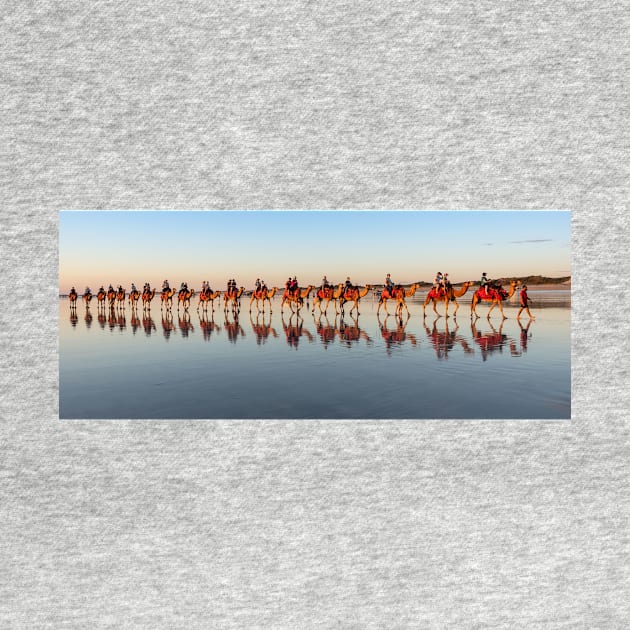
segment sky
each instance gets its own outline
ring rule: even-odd
[[[213,289],[224,289],[228,279],[235,278],[239,286],[251,289],[258,277],[269,285],[283,287],[289,275],[296,276],[300,285],[320,285],[324,273],[332,283],[344,282],[348,275],[354,284],[382,283],[388,272],[396,283],[432,280],[437,271],[447,272],[453,283],[479,279],[483,271],[490,277],[541,275],[556,277],[570,275],[571,214],[567,211],[85,211],[63,211],[59,218],[59,271],[60,293],[67,293],[73,285],[80,293],[88,285],[94,292],[101,285],[122,285],[128,290],[133,281],[140,290],[146,281],[159,289],[166,278],[174,288],[185,280],[191,288],[199,288],[203,280],[208,280]]]

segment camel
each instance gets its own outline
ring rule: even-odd
[[[440,315],[436,308],[436,302],[445,302],[445,317],[448,318],[448,306],[451,301],[455,303],[455,309],[453,315],[455,318],[459,305],[456,298],[463,296],[474,283],[468,281],[462,284],[462,288],[456,291],[452,285],[449,285],[445,290],[432,287],[427,296],[423,305],[423,314],[426,318],[426,306],[431,302],[434,311],[436,315],[440,316]]]
[[[194,289],[187,290],[183,289],[178,292],[178,311],[181,304],[186,312],[190,305],[190,299],[195,293]]]
[[[167,310],[171,310],[172,306],[172,298],[176,291],[173,287],[173,289],[163,289],[161,295],[161,308],[165,306]]]
[[[299,312],[299,308],[303,305],[305,299],[309,297],[311,291],[315,288],[312,284],[305,288],[298,288],[297,293],[291,293],[287,290],[285,290],[283,296],[281,306],[281,311],[286,302],[288,303],[292,312],[293,312],[293,304],[295,304],[297,308],[296,312]]]
[[[113,288],[107,291],[107,298],[109,305],[110,308],[114,308],[116,297],[116,292]]]
[[[155,295],[156,291],[154,287],[150,292],[146,291],[142,293],[143,310],[150,310],[150,308],[151,302]]]
[[[361,298],[368,294],[372,286],[368,284],[362,289],[355,287],[349,288],[344,291],[343,292],[339,299],[341,312],[344,313],[344,304],[347,302],[352,302],[354,303],[349,312],[350,314],[355,308],[358,316],[359,314],[358,305]]]
[[[126,294],[125,290],[121,287],[116,293],[116,299],[117,305],[122,306],[120,307],[124,308],[124,302]]]
[[[210,302],[212,306],[212,310],[214,313],[214,300],[221,297],[221,291],[212,292],[210,291],[203,291],[199,293],[199,300],[197,308],[197,312],[198,311],[203,302],[203,309],[201,310],[207,311],[208,302]]]
[[[69,293],[70,308],[72,309],[76,308],[76,303],[78,296],[78,295],[74,289]]]
[[[408,297],[412,297],[420,286],[421,285],[413,283],[407,291],[400,285],[396,286],[391,292],[386,288],[383,289],[379,301],[377,309],[377,314],[382,304],[387,315],[389,315],[386,305],[387,300],[395,300],[397,304],[396,309],[396,315],[400,316],[402,313],[402,309],[404,306],[409,316],[409,311],[404,299]]]
[[[105,305],[106,293],[104,289],[100,289],[97,294],[97,302],[99,307]]]
[[[240,287],[238,291],[225,292],[223,293],[224,301],[224,312],[227,312],[228,307],[228,303],[231,303],[233,312],[240,312],[240,297],[244,291],[244,287]]]
[[[511,298],[515,291],[520,281],[513,281],[509,283],[511,288],[507,291],[501,287],[490,289],[489,296],[485,288],[478,289],[473,295],[471,306],[471,319],[473,316],[479,317],[476,312],[476,307],[479,302],[488,301],[492,303],[492,304],[487,315],[488,320],[493,309],[498,305],[504,320],[507,319],[503,311],[502,302],[507,299]]]
[[[89,307],[89,305],[93,296],[91,292],[87,291],[82,295],[82,298],[84,302],[86,307]]]
[[[129,301],[132,307],[132,308],[136,308],[138,302],[140,298],[140,292],[137,290],[133,291],[130,291],[129,296]]]
[[[320,288],[316,293],[313,302],[312,312],[314,313],[315,306],[318,306],[320,314],[324,313],[325,314],[329,305],[330,301],[333,301],[335,305],[335,313],[337,313],[337,301],[341,296],[344,284],[340,283],[336,289],[331,286],[324,289]],[[321,303],[325,301],[326,305],[322,312]]]
[[[270,313],[272,312],[271,305],[271,300],[277,292],[277,287],[275,287],[270,290],[266,288],[259,291],[253,291],[250,301],[250,314],[252,309],[252,303],[256,300],[257,309],[260,313],[259,301],[263,300],[262,301],[262,310],[264,314],[265,301],[268,301],[270,306]]]

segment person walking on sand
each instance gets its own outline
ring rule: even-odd
[[[516,319],[518,320],[523,310],[527,310],[526,311],[530,319],[536,319],[531,313],[529,309],[529,304],[531,301],[527,294],[527,285],[523,285],[520,294],[520,308],[517,315]]]

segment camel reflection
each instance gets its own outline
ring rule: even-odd
[[[156,326],[154,321],[147,310],[147,314],[143,314],[142,321],[142,325],[144,329],[145,334],[148,338],[152,333],[156,331]]]
[[[352,323],[348,323],[344,318],[343,314],[339,313],[334,316],[332,326],[326,314],[320,314],[317,318],[313,317],[316,328],[316,332],[325,348],[332,344],[335,338],[338,337],[341,345],[348,347],[355,345],[362,339],[370,346],[373,342],[372,338],[358,325],[358,316],[349,314]],[[339,322],[336,318],[339,317]]]
[[[90,311],[89,307],[86,307],[86,311],[84,319],[86,326],[87,329],[90,329],[92,323],[93,317]]]
[[[210,319],[208,319],[207,311],[202,311],[199,315],[199,323],[202,333],[203,339],[206,341],[210,341],[211,337],[214,332],[218,333],[221,329],[219,325],[215,323],[214,319],[214,315],[213,311]]]
[[[117,312],[116,323],[118,326],[120,331],[123,331],[126,327],[126,316],[124,308]]]
[[[164,338],[168,341],[170,339],[171,335],[175,333],[175,326],[173,322],[173,316],[171,310],[166,310],[162,315],[162,324],[163,334]]]
[[[132,306],[130,323],[133,335],[135,335],[137,331],[141,325],[141,322],[138,316],[137,311],[134,307],[133,308]]]
[[[310,344],[315,339],[308,329],[303,327],[303,318],[297,313],[293,313],[290,315],[288,325],[284,319],[284,315],[282,312],[281,317],[284,332],[288,345],[297,350],[301,336],[303,335],[307,337]]]
[[[510,351],[512,356],[521,356],[527,352],[527,348],[528,340],[531,339],[531,333],[528,332],[531,325],[534,320],[530,319],[525,327],[522,324],[520,320],[517,320],[520,328],[520,347],[521,348],[517,347],[516,340],[510,340]]]
[[[245,337],[246,335],[239,322],[238,313],[236,310],[232,309],[234,319],[230,320],[228,310],[224,311],[224,325],[223,327],[227,334],[228,338],[230,342],[235,344],[239,337]]]
[[[390,315],[387,315],[382,323],[377,313],[377,319],[383,340],[384,339],[387,353],[391,355],[393,349],[404,345],[407,340],[415,348],[418,343],[416,336],[411,333],[407,333],[405,329],[410,318],[407,316],[404,320],[403,316],[394,316],[394,321],[396,325],[396,329],[389,329],[387,324]]]
[[[116,312],[114,306],[112,306],[109,311],[108,316],[108,323],[111,333],[116,327],[117,323]]]
[[[341,313],[338,334],[341,344],[346,347],[350,347],[357,344],[362,339],[366,341],[367,345],[371,345],[373,342],[372,338],[362,329],[359,326],[357,317],[350,315],[353,323],[351,325],[345,321],[343,313]]]
[[[97,320],[102,330],[104,330],[107,322],[107,319],[105,314],[105,310],[98,308]]]
[[[178,322],[179,328],[183,338],[187,338],[191,332],[194,332],[194,328],[192,324],[188,308],[185,308],[180,316],[178,312]]]
[[[70,315],[70,321],[72,328],[76,328],[78,320],[78,314],[76,308],[73,308],[71,304]]]
[[[502,333],[505,320],[502,320],[497,331],[490,320],[486,320],[491,329],[491,332],[482,332],[478,330],[476,325],[477,319],[471,320],[471,330],[474,341],[481,351],[483,361],[486,361],[489,355],[497,353],[502,355],[503,349],[507,344],[509,340],[508,336]]]
[[[263,310],[262,315],[262,323],[260,313],[257,314],[255,323],[250,312],[250,321],[255,337],[257,345],[262,345],[266,342],[270,335],[277,339],[278,335],[275,329],[271,325],[271,314],[269,314],[269,321],[265,323],[265,314]]]
[[[331,325],[325,312],[325,310],[323,316],[326,322],[322,324],[322,316],[321,312],[317,319],[314,318],[314,322],[316,327],[316,332],[319,336],[322,343],[325,349],[333,342],[337,333],[336,316],[334,320],[334,325]]]
[[[437,360],[447,360],[449,354],[458,343],[463,349],[465,354],[474,354],[474,351],[463,336],[457,334],[459,326],[454,318],[455,326],[454,331],[450,331],[448,319],[444,321],[444,331],[438,330],[437,325],[438,317],[433,322],[432,329],[429,329],[424,322],[423,325],[429,341],[436,354]]]

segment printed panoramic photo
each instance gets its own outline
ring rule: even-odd
[[[571,214],[565,211],[109,211],[61,212],[59,218],[59,413],[61,419],[509,419],[558,420],[571,418]]]

